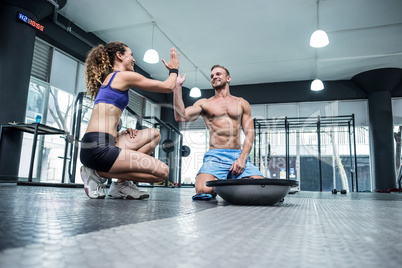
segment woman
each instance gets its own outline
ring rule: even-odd
[[[128,104],[128,90],[133,87],[149,91],[164,93],[172,93],[176,83],[179,65],[179,56],[175,49],[171,48],[169,64],[162,60],[169,72],[169,77],[164,81],[148,79],[134,71],[135,60],[129,47],[122,42],[112,42],[105,45],[99,45],[90,51],[86,60],[86,75],[87,93],[94,102],[92,114],[85,134],[82,140],[80,158],[83,165],[81,169],[81,175],[86,193],[89,198],[105,198],[104,183],[108,178],[118,178],[117,182],[113,182],[107,195],[112,198],[139,199],[149,197],[148,193],[138,189],[133,182],[146,182],[150,183],[164,181],[168,176],[168,166],[150,155],[158,144],[160,139],[160,132],[156,129],[150,129],[140,130],[128,129],[119,133],[117,128],[122,112]]]

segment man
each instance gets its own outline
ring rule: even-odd
[[[251,108],[249,103],[242,98],[231,95],[229,89],[229,83],[231,80],[230,72],[224,67],[219,65],[214,65],[211,69],[211,84],[215,91],[215,95],[208,99],[204,98],[195,102],[193,106],[185,108],[182,98],[182,84],[184,83],[186,75],[177,78],[174,94],[175,120],[178,122],[187,122],[196,120],[200,116],[202,116],[210,135],[209,145],[210,149],[205,155],[203,165],[197,174],[195,186],[196,194],[193,199],[211,199],[215,194],[212,187],[205,186],[207,181],[222,179],[263,178],[262,174],[250,161],[249,154],[252,148],[254,137],[254,127],[251,115]],[[245,140],[241,149],[240,136],[241,127],[245,135]]]

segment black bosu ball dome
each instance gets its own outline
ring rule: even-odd
[[[218,195],[230,203],[240,205],[272,205],[282,200],[289,192],[291,188],[299,185],[298,181],[294,180],[276,179],[235,179],[221,180],[207,181],[206,185],[213,188]]]

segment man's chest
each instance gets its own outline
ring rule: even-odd
[[[211,119],[215,119],[223,117],[228,117],[232,119],[240,119],[243,113],[243,110],[240,102],[235,100],[229,100],[221,101],[223,100],[218,100],[216,101],[211,101],[207,103],[203,106],[204,115],[209,118]]]

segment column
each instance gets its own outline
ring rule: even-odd
[[[37,21],[51,14],[54,8],[52,4],[45,0],[2,0],[0,10],[0,40],[0,105],[1,109],[0,118],[0,123],[3,124],[14,121],[23,123],[25,119],[26,107],[32,62],[36,31],[38,31],[29,25],[17,20],[17,12],[20,12],[34,20]],[[19,163],[22,143],[22,132],[8,130],[3,132],[2,139],[0,146],[0,182],[16,182],[18,178]]]
[[[378,190],[386,191],[387,189],[396,187],[395,166],[395,155],[394,148],[393,127],[392,108],[391,97],[391,92],[387,91],[376,91],[368,95],[369,115],[369,123],[370,145],[371,171],[372,175],[375,180],[375,188],[372,190]]]
[[[373,180],[373,191],[378,190],[385,191],[396,186],[395,161],[393,130],[393,119],[392,110],[391,93],[398,85],[402,80],[402,69],[394,68],[385,68],[365,72],[355,76],[351,79],[368,94],[369,113],[370,154],[371,172]]]

